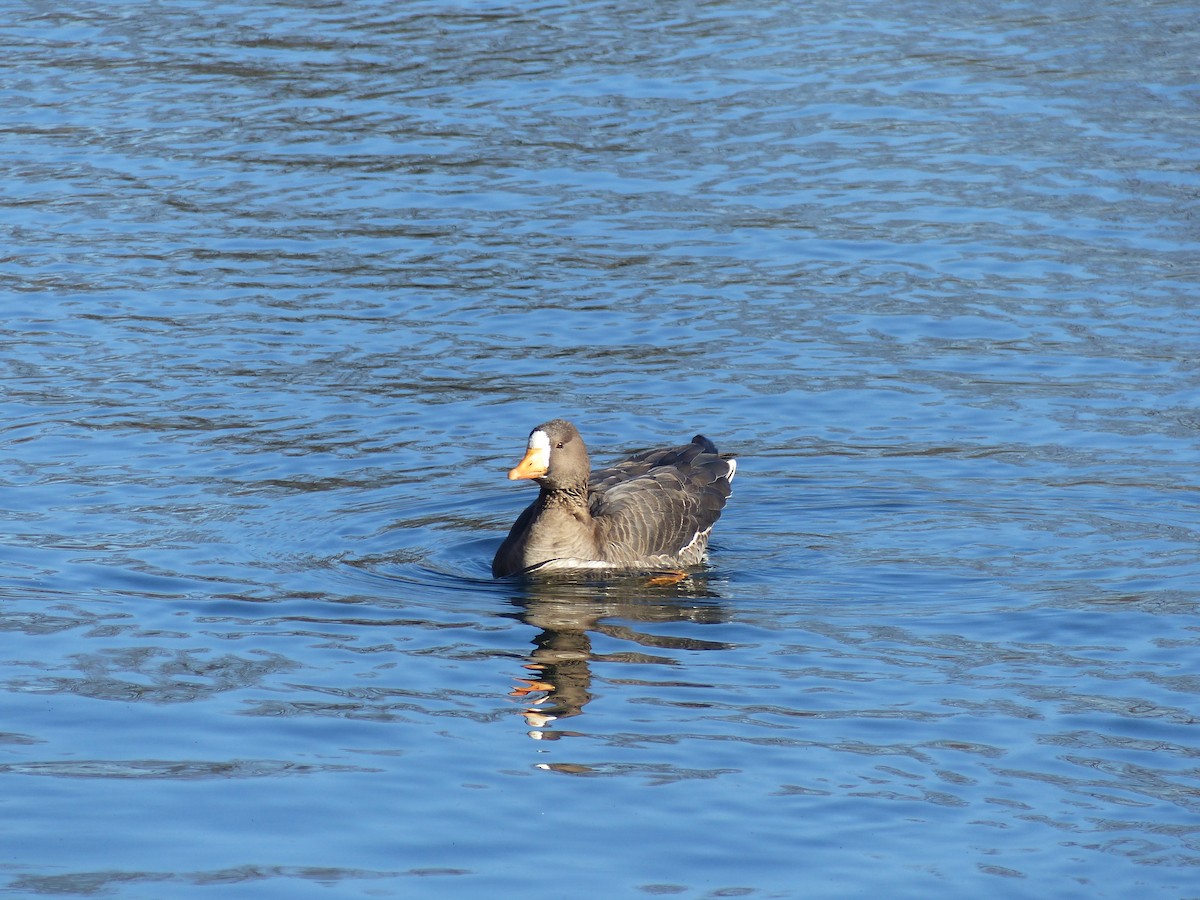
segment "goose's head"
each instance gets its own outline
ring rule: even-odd
[[[510,480],[531,479],[537,481],[542,487],[554,490],[585,485],[591,468],[586,448],[576,428],[568,421],[556,419],[538,426],[530,433],[525,456],[507,475]]]

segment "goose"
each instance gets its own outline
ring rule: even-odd
[[[541,487],[538,497],[521,513],[495,555],[492,568],[494,578],[536,571],[583,569],[672,569],[695,566],[705,559],[710,534],[730,494],[737,461],[720,456],[714,443],[702,435],[696,435],[688,445],[644,451],[592,473],[587,450],[574,424],[556,418],[531,430],[524,457],[508,474],[509,480],[532,479]]]

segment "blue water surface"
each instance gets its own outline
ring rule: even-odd
[[[196,897],[1186,897],[1200,895],[1200,518],[1198,514],[1200,291],[1200,18],[1180,0],[1050,4],[697,2],[650,5],[330,2],[0,3],[0,161],[6,174],[0,198],[0,630],[0,892],[7,896]],[[504,478],[537,423],[571,417],[598,462],[705,433],[740,462],[707,568],[672,586],[637,578],[493,581],[489,559],[531,491]]]

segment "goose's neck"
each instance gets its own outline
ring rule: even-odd
[[[588,505],[588,489],[586,484],[565,487],[549,488],[543,486],[539,497],[539,501],[544,510],[559,510],[570,513],[578,517],[582,516],[587,517]]]

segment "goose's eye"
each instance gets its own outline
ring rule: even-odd
[[[564,443],[560,441],[555,444],[555,449],[563,449],[564,445]]]

